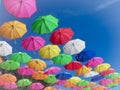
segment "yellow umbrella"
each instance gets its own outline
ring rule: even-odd
[[[75,77],[72,77],[66,81],[73,82],[75,84],[81,80],[81,78],[77,77],[73,76]]]
[[[110,64],[106,63],[104,63],[99,65],[93,70],[96,72],[101,72],[110,68]]]
[[[51,44],[47,45],[40,49],[39,53],[42,58],[50,58],[50,59],[58,55],[59,55],[60,51],[61,51],[59,47],[56,45],[49,45]]]
[[[0,35],[5,38],[12,39],[20,38],[27,32],[26,25],[24,23],[14,20],[16,21],[12,21],[4,23],[0,28]]]
[[[79,75],[84,75],[90,72],[92,69],[91,67],[83,66],[81,67],[83,68],[79,68],[81,69],[76,70],[76,74]]]

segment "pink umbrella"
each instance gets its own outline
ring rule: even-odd
[[[103,78],[105,79],[100,80],[100,85],[105,86],[106,86],[111,83],[113,82],[111,81],[113,80],[109,79]]]
[[[37,50],[43,47],[45,43],[45,41],[42,37],[36,36],[30,36],[22,40],[22,47],[27,50]]]
[[[45,86],[40,83],[32,83],[29,87],[30,90],[43,90],[44,87]]]
[[[91,59],[87,62],[86,66],[89,67],[94,67],[104,62],[103,58],[99,57],[95,57]]]
[[[73,90],[83,90],[84,87],[80,86],[76,86],[71,89]]]
[[[17,87],[16,83],[12,82],[14,83],[5,83],[3,86],[4,89],[11,90],[18,88]]]
[[[65,85],[66,81],[67,80],[60,80],[54,84],[58,85]]]
[[[111,68],[108,69],[104,71],[100,72],[100,75],[104,76],[112,73],[116,72],[116,70]]]
[[[8,12],[14,16],[20,18],[28,18],[32,16],[37,10],[36,5],[36,0],[4,0],[5,6]]]
[[[45,70],[45,74],[55,74],[61,71],[61,68],[54,66],[52,67],[51,67]]]
[[[28,76],[33,74],[34,72],[35,74],[35,71],[31,69],[26,66],[22,67],[20,67],[17,72],[19,72],[17,73],[23,76]]]

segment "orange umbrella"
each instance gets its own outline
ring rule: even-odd
[[[113,83],[115,83],[120,84],[120,77],[113,79]]]
[[[0,58],[0,63],[4,62],[3,61],[1,57]]]
[[[44,90],[58,90],[56,88],[52,86],[47,86],[49,87],[44,88]]]
[[[105,90],[105,87],[100,85],[94,87],[90,90]]]
[[[96,83],[95,82],[91,82],[85,86],[85,88],[92,87],[96,85]]]
[[[66,88],[71,88],[77,85],[75,83],[68,80],[67,80],[64,86]]]

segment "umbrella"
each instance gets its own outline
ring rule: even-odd
[[[85,50],[83,51],[76,55],[78,56],[75,57],[77,61],[82,62],[88,61],[89,60],[94,57],[96,53],[95,52],[94,50]]]
[[[94,76],[91,80],[91,81],[96,82],[94,81],[98,81],[105,78],[106,77],[99,75]]]
[[[59,54],[59,55],[54,57],[53,60],[54,64],[63,65],[69,64],[72,60],[72,56],[67,54]]]
[[[49,33],[53,31],[54,29],[58,27],[58,19],[51,15],[46,15],[48,16],[41,16],[36,19],[32,24],[33,31],[40,34]]]
[[[100,73],[98,73],[94,71],[90,71],[90,72],[85,74],[84,77],[87,78],[93,77],[99,74]]]
[[[42,37],[38,36],[30,36],[22,40],[22,47],[26,50],[37,50],[43,47],[45,43],[45,41]]]
[[[34,72],[35,74],[35,71],[31,69],[26,66],[22,67],[21,67],[17,70],[18,74],[19,74],[23,76],[28,76],[33,74]]]
[[[117,86],[119,85],[115,83],[111,83],[107,85],[108,88],[112,88]]]
[[[85,88],[82,90],[91,90],[91,88],[89,87]]]
[[[113,83],[115,83],[120,84],[120,77],[113,79]]]
[[[58,81],[56,77],[54,76],[56,75],[51,75],[53,74],[49,75],[48,76],[45,80],[44,78],[44,81],[45,83],[52,84],[56,83]]]
[[[85,86],[86,88],[95,86],[97,84],[95,82],[91,82]]]
[[[5,6],[8,12],[14,16],[18,18],[28,18],[32,16],[37,10],[36,5],[36,0],[14,0],[8,1],[10,0],[4,0]]]
[[[90,72],[92,69],[91,67],[82,66],[82,68],[81,68],[77,70],[76,69],[76,74],[79,75],[84,75]]]
[[[12,21],[4,23],[0,28],[0,34],[1,36],[9,39],[13,39],[20,38],[27,32],[26,25],[24,23],[14,20],[16,21]],[[7,1],[8,0],[6,0],[6,1]],[[12,0],[12,1],[13,1],[14,0]]]
[[[30,57],[27,53],[19,52],[18,53],[14,53],[10,56],[10,60],[16,61],[17,62],[21,62],[25,63],[30,61],[31,59],[31,55]]]
[[[89,82],[85,80],[80,80],[77,84],[77,86],[87,86],[85,85],[89,84]]]
[[[116,73],[112,73],[106,76],[107,79],[114,79],[120,77],[120,73],[114,72]]]
[[[32,84],[32,83],[33,82],[28,79],[20,79],[22,80],[18,80],[17,85],[19,87],[24,87],[28,86]]]
[[[72,55],[75,54],[80,53],[85,47],[85,42],[84,41],[79,39],[74,39],[76,40],[71,40],[66,43],[63,48],[64,52],[64,53]]]
[[[66,81],[67,80],[59,80],[54,84],[57,85],[65,85]]]
[[[63,86],[66,88],[72,88],[76,86],[76,84],[75,83],[70,81],[66,81],[65,85]]]
[[[28,67],[34,70],[44,70],[46,67],[46,63],[44,61],[37,59],[33,59],[27,63]]]
[[[58,55],[59,55],[60,51],[61,51],[59,47],[56,45],[49,45],[51,44],[47,45],[40,49],[39,53],[42,58],[50,58],[50,59]]]
[[[12,48],[8,43],[4,41],[0,41],[0,56],[6,56],[12,54]],[[0,30],[1,32],[1,28]]]
[[[6,61],[1,64],[1,68],[7,70],[15,70],[19,68],[20,66],[21,65],[17,62],[15,62],[11,60],[8,60]]]
[[[104,62],[103,58],[99,57],[95,57],[91,59],[86,63],[86,66],[91,67],[95,67],[100,64]]]
[[[104,71],[100,72],[100,75],[104,75],[103,76],[113,73],[117,72],[116,71],[115,69],[110,68]]]
[[[101,72],[106,70],[110,68],[111,65],[107,63],[102,63],[104,64],[101,64],[96,67],[95,67],[94,71],[97,72]]]
[[[56,88],[52,86],[47,86],[49,87],[46,87],[42,90],[56,90]]]
[[[30,90],[43,90],[44,86],[43,84],[39,83],[35,82],[37,83],[32,83],[29,87]]]
[[[83,90],[84,87],[82,86],[76,86],[71,89],[73,90]]]
[[[81,68],[82,66],[83,65],[79,62],[77,61],[73,61],[71,62],[63,67],[65,67],[65,69],[70,70],[76,70]]]
[[[64,44],[70,40],[71,40],[74,34],[74,33],[71,28],[61,28],[57,30],[58,31],[53,32],[50,38],[50,41],[54,44]]]
[[[45,74],[55,74],[61,71],[61,68],[54,66],[51,67],[45,70]]]
[[[13,83],[5,83],[3,86],[3,88],[9,90],[13,90],[17,88],[17,87],[16,83],[12,82]]]
[[[69,73],[65,72],[64,73],[60,73],[56,75],[56,78],[62,80],[66,80],[71,78],[73,76]]]
[[[105,90],[105,87],[100,85],[98,85],[94,87],[90,90]]]
[[[81,78],[73,76],[72,78],[71,76],[71,78],[66,81],[69,81],[75,83],[75,84],[81,80]]]
[[[112,79],[108,79],[104,78],[105,79],[100,80],[99,84],[103,86],[107,86],[108,84],[112,83]]]

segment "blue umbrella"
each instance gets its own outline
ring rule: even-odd
[[[72,77],[73,76],[69,73],[65,72],[64,73],[60,73],[56,75],[56,78],[62,80],[66,80]]]
[[[76,55],[78,56],[75,57],[77,61],[82,62],[88,61],[89,59],[93,58],[96,54],[94,50],[85,50],[83,51]]]
[[[91,80],[91,81],[96,82],[94,81],[98,81],[105,78],[106,77],[99,75],[94,76]]]

